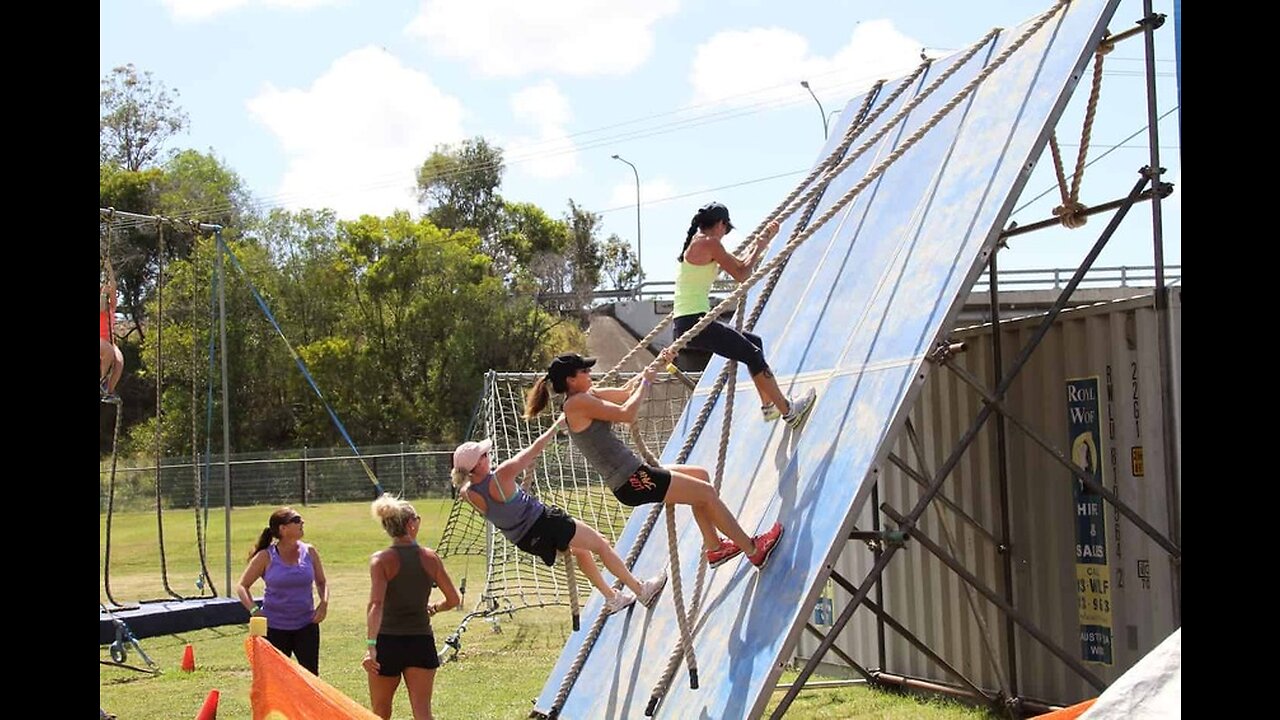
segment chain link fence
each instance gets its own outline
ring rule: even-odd
[[[373,499],[375,492],[370,472],[386,491],[408,499],[453,497],[449,474],[454,444],[403,444],[366,447],[357,457],[348,447],[314,448],[248,453],[232,453],[230,461],[230,503],[226,500],[223,455],[218,454],[192,462],[192,458],[164,458],[158,472],[154,460],[117,459],[113,479],[112,458],[100,462],[100,512],[106,512],[110,503],[117,510],[139,510],[155,508],[157,480],[163,508],[181,509],[196,506],[305,505]]]

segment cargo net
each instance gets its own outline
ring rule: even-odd
[[[563,561],[548,568],[541,560],[516,548],[466,501],[456,497],[437,550],[441,557],[476,556],[485,558],[484,584],[474,609],[466,615],[459,631],[475,616],[495,618],[521,609],[570,604],[568,585]],[[621,504],[570,441],[563,427],[527,472],[534,474],[530,492],[545,504],[559,505],[574,517],[594,526],[610,543],[616,542],[632,510]],[[550,426],[560,412],[543,412],[531,420],[523,419],[524,397],[541,374],[531,373],[501,373],[488,373],[468,439],[492,438],[491,460],[495,465],[516,455]],[[659,373],[636,419],[647,447],[664,448],[692,392],[689,381],[696,383],[698,375],[685,375],[683,379]],[[594,588],[579,575],[576,585],[580,604],[585,602]],[[613,430],[623,440],[630,440],[630,427],[620,424]],[[445,643],[457,651],[457,632]],[[630,378],[633,373],[618,375],[618,386]]]

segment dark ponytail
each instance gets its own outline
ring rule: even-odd
[[[250,553],[248,559],[251,560],[259,552],[267,548],[271,543],[274,537],[274,532],[271,527],[266,527],[261,533],[256,544]]]
[[[291,507],[280,507],[269,516],[269,525],[262,532],[249,556],[250,561],[259,552],[269,547],[274,539],[280,539],[279,528],[288,522],[295,514]]]
[[[699,228],[699,221],[701,213],[694,215],[687,233],[687,235],[678,258],[678,261],[683,262],[685,253],[693,238]]]
[[[549,381],[548,377],[544,375],[537,380],[534,385],[527,394],[525,399],[524,418],[531,419],[541,412],[547,405],[550,399],[548,387]]]

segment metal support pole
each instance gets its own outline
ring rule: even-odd
[[[887,652],[885,628],[883,619],[877,615],[876,619],[877,637],[877,649],[878,669],[884,669],[887,664]],[[882,530],[879,512],[875,508],[879,508],[879,476],[877,475],[872,487],[872,526],[875,533],[879,534]],[[878,578],[875,587],[876,603],[883,606],[884,602],[883,593],[883,582]],[[879,559],[882,543],[878,542],[873,545],[873,561]]]
[[[307,448],[305,445],[302,449],[300,467],[300,491],[299,495],[301,505],[305,507],[307,499]]]
[[[1005,239],[1052,227],[1058,227],[1062,225],[1061,219],[1054,217],[1022,226],[1014,226],[1002,232],[1000,238]],[[1159,198],[1167,197],[1173,193],[1173,186],[1165,182],[1145,191],[1137,198],[1138,202],[1150,200],[1157,202]],[[1126,202],[1126,198],[1122,198],[1090,207],[1078,214],[1086,217],[1114,210]]]
[[[1160,383],[1163,411],[1163,437],[1167,509],[1170,534],[1174,543],[1181,545],[1180,494],[1180,439],[1175,414],[1172,361],[1172,321],[1169,309],[1169,288],[1165,286],[1161,204],[1157,198],[1152,204],[1153,243],[1156,278],[1155,298],[1159,347]],[[1158,184],[1163,170],[1160,164],[1156,105],[1154,30],[1162,24],[1164,17],[1155,15],[1152,10],[1152,0],[1144,0],[1144,35],[1150,167],[1153,183]],[[1171,561],[1171,582],[1174,601],[1172,606],[1175,624],[1180,626],[1181,570],[1180,560]]]
[[[864,668],[841,649],[833,644],[830,649],[834,653],[849,666],[863,676],[869,682],[874,683],[874,678],[871,672]],[[805,627],[820,640],[825,639],[825,635],[810,623],[806,623]]]
[[[1126,204],[1118,210],[1073,275],[1060,297],[1056,300],[1027,344],[1015,359],[1007,376],[1002,379],[996,390],[996,397],[1003,396],[1046,334],[1070,297],[1148,182],[1148,178],[1144,174],[1129,193]],[[908,515],[910,526],[915,523],[938,492],[993,410],[991,405],[985,403],[969,428],[959,440],[956,447],[940,468],[936,478]],[[818,649],[817,656],[824,654],[832,642],[831,638],[847,624],[853,613],[869,593],[871,587],[883,572],[898,548],[891,544],[875,563],[849,603],[833,625],[833,631]],[[780,720],[795,698],[797,691],[789,691],[771,714],[772,720]],[[799,673],[795,683],[803,684],[816,668],[816,662],[812,660]]]
[[[1012,548],[1013,542],[1010,512],[1007,439],[1004,415],[999,415],[995,420],[997,478],[999,487],[1000,517],[1002,538],[996,546],[1001,558],[1005,600],[1011,606],[1015,605]],[[1003,368],[997,264],[998,253],[1002,245],[998,243],[991,255],[989,266],[989,295],[991,306],[993,383],[1003,376]],[[1015,698],[1019,696],[1018,677],[1017,637],[1012,619],[1005,617],[1007,664],[1010,693]]]
[[[973,596],[971,588],[965,587],[965,596],[975,621],[979,628],[982,647],[1002,692],[1006,695],[1010,694],[1008,683],[1004,680],[1004,674],[991,638],[990,630]],[[906,429],[911,445],[921,469],[929,473],[922,443],[912,422],[908,419]],[[935,504],[934,508],[942,534],[950,552],[954,555],[959,555],[953,535],[939,506]]]
[[[967,371],[948,362],[947,367],[961,379],[972,387],[983,397],[984,403],[1009,420],[1071,473],[1073,478],[1080,481],[1093,492],[1099,494],[1134,524],[1175,558],[1180,561],[1180,548],[1156,529],[1112,492],[1099,483],[1069,460],[1065,455],[1037,432],[1008,411],[1007,407],[992,395]]]
[[[226,325],[225,294],[225,250],[220,229],[215,232],[218,265],[219,328],[221,347],[221,378],[222,402],[224,499],[225,567],[225,586],[228,597],[234,597],[231,580],[231,511],[233,506],[231,494],[229,408]]]
[[[885,611],[882,606],[869,598],[865,598],[861,603],[865,606],[897,632],[909,643],[933,662],[955,678],[970,691],[981,697],[989,703],[994,704],[995,699],[980,688],[930,648],[909,630]],[[831,577],[848,592],[856,593],[857,589],[851,582],[833,570]]]
[[[1105,689],[1106,683],[1093,673],[1080,661],[1056,643],[1014,607],[1006,603],[1000,595],[989,588],[915,526],[913,521],[903,516],[885,503],[881,508],[886,515],[898,522],[926,549],[960,576],[963,580],[981,593],[990,601],[1012,618],[1027,632],[1067,665],[1073,671],[1099,691]]]
[[[975,519],[946,496],[940,492],[936,498],[985,538],[989,540],[994,546],[1000,546],[1000,540]],[[895,454],[891,453],[887,459],[908,477],[924,488],[928,488],[931,481]]]

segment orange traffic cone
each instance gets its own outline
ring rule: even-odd
[[[219,697],[219,691],[215,689],[210,691],[195,720],[216,720]]]
[[[185,672],[190,672],[194,671],[195,667],[193,646],[188,643],[185,647],[181,664],[181,670]]]

